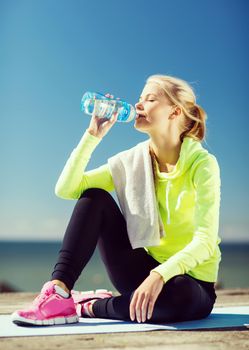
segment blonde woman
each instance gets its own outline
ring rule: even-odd
[[[76,148],[72,152],[56,184],[55,192],[58,197],[66,199],[78,199],[65,233],[58,259],[50,278],[44,285],[40,293],[26,310],[18,310],[12,314],[12,320],[17,324],[42,325],[77,322],[79,317],[94,317],[116,319],[139,322],[173,322],[193,320],[207,317],[211,312],[216,299],[215,287],[221,255],[219,248],[220,239],[218,235],[220,199],[220,171],[216,157],[208,152],[200,143],[205,137],[206,128],[205,124],[206,114],[202,107],[197,104],[194,92],[190,85],[185,81],[176,77],[158,74],[148,77],[136,107],[137,115],[134,126],[140,132],[147,133],[149,137],[149,155],[151,159],[158,208],[166,234],[160,238],[160,244],[133,249],[127,233],[126,219],[109,192],[115,190],[113,179],[107,163],[91,171],[84,171],[93,151],[117,120],[117,113],[109,121],[93,114],[89,125]],[[121,295],[114,296],[111,291],[99,290],[80,294],[73,290],[73,286],[91,257],[97,245],[110,279]]]

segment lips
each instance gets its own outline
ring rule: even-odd
[[[136,119],[143,118],[147,118],[142,114],[136,114]]]

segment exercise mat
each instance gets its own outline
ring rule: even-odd
[[[181,330],[218,329],[248,327],[249,319],[249,306],[231,306],[229,307],[218,307],[214,308],[209,316],[203,319],[191,321],[172,323],[162,323],[158,324],[148,323],[139,323],[112,319],[96,318],[80,318],[78,323],[62,325],[44,326],[19,326],[13,323],[10,315],[0,315],[0,337],[40,336],[49,335],[59,335],[80,334],[126,332],[137,332],[159,330]]]

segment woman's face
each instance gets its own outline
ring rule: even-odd
[[[169,117],[174,111],[172,108],[172,104],[166,96],[165,92],[161,87],[156,84],[151,82],[146,84],[141,94],[139,101],[135,105],[136,110],[137,114],[135,121],[134,127],[142,131],[156,130],[160,131],[167,130],[167,125],[170,121]]]

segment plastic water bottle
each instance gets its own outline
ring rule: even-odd
[[[83,96],[81,100],[81,110],[87,114],[92,115],[95,107],[95,115],[101,118],[106,118],[110,119],[114,112],[118,111],[117,122],[129,122],[135,118],[136,112],[134,107],[123,100],[110,98],[98,92],[91,92],[87,91]]]

